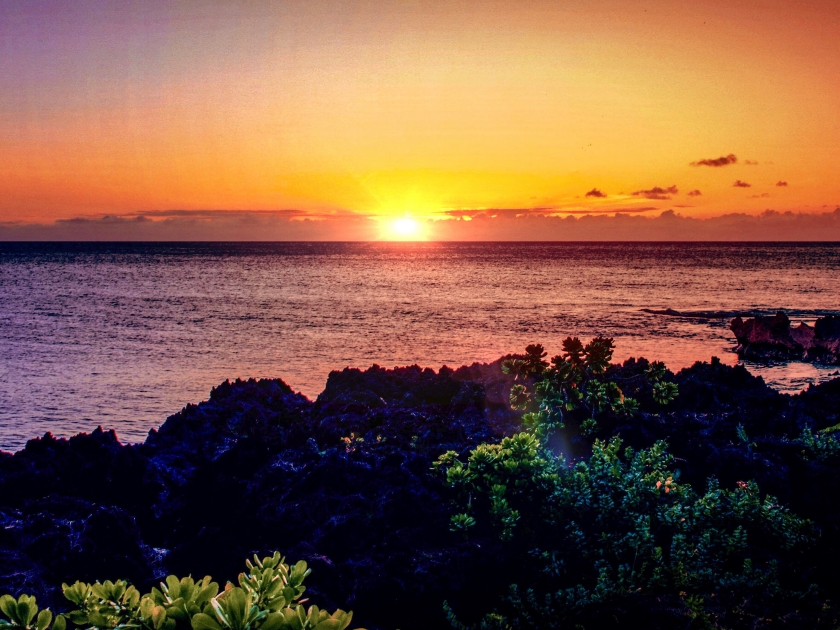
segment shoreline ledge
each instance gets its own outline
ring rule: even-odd
[[[795,360],[840,365],[840,315],[828,315],[818,318],[813,327],[803,322],[793,328],[785,311],[779,311],[773,316],[758,316],[744,320],[739,315],[729,325],[735,335],[738,345],[735,350],[740,357],[762,360]]]
[[[292,561],[305,560],[313,570],[306,594],[325,608],[354,610],[354,621],[370,630],[393,629],[396,618],[404,630],[447,627],[441,604],[445,599],[467,617],[487,610],[487,602],[503,596],[525,569],[497,536],[479,531],[468,540],[449,531],[452,493],[431,469],[434,460],[449,449],[463,454],[481,443],[496,442],[520,429],[522,415],[508,406],[512,377],[503,373],[500,361],[437,371],[421,367],[349,369],[330,373],[324,392],[313,402],[278,379],[226,382],[213,389],[208,400],[172,415],[140,445],[122,445],[114,431],[99,430],[65,439],[45,434],[14,454],[0,453],[0,592],[34,594],[41,606],[62,611],[61,582],[126,578],[145,590],[169,573],[234,580],[245,556],[279,550]],[[840,457],[804,460],[795,438],[804,431],[833,431],[840,422],[840,377],[793,396],[776,392],[742,366],[728,366],[713,358],[665,377],[679,386],[679,396],[666,407],[657,404],[642,375],[650,364],[641,358],[608,367],[608,374],[639,402],[640,411],[632,417],[608,415],[598,422],[600,440],[619,435],[625,446],[641,449],[663,439],[677,460],[681,481],[701,490],[712,475],[726,488],[750,479],[801,517],[813,519],[825,536],[802,560],[815,582],[833,589],[825,597],[840,597],[835,574],[840,555],[836,532],[840,530]],[[555,444],[570,462],[587,456],[592,443],[571,431]]]

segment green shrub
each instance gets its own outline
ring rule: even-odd
[[[518,378],[511,392],[511,406],[524,410],[525,430],[496,444],[481,444],[463,458],[450,450],[435,463],[452,489],[458,512],[451,519],[451,529],[469,537],[474,532],[494,532],[504,541],[526,577],[475,627],[483,630],[502,629],[598,627],[612,614],[643,601],[683,619],[686,627],[719,627],[723,624],[758,624],[780,615],[794,616],[814,600],[815,586],[796,583],[796,563],[802,551],[818,538],[812,523],[795,516],[769,496],[762,498],[755,482],[740,482],[732,489],[723,489],[711,478],[702,494],[681,483],[664,441],[642,450],[622,449],[620,439],[594,440],[590,457],[571,463],[548,447],[549,432],[563,426],[571,414],[583,409],[586,419],[578,425],[582,435],[594,431],[598,414],[609,409],[614,413],[635,414],[639,406],[604,376],[612,354],[612,340],[599,338],[584,346],[576,338],[563,341],[564,354],[546,363],[542,346],[529,346],[524,355],[505,361],[504,369]],[[677,395],[675,384],[666,382],[664,365],[653,362],[646,372],[656,404],[666,404]],[[467,630],[448,604],[444,606],[452,628]],[[742,427],[738,437],[748,442]],[[821,611],[819,603],[809,611]]]
[[[585,610],[629,596],[657,594],[681,599],[688,615],[701,609],[704,601],[726,606],[734,616],[739,602],[748,601],[752,608],[772,610],[785,601],[794,605],[810,594],[808,587],[798,592],[782,584],[780,558],[793,557],[817,538],[812,524],[791,514],[771,497],[761,498],[757,484],[740,482],[731,490],[721,489],[713,478],[702,495],[680,483],[663,441],[647,449],[621,451],[621,440],[595,441],[591,458],[569,465],[531,434],[521,433],[503,440],[500,445],[480,445],[464,463],[449,454],[438,461],[464,512],[455,517],[460,522],[489,523],[505,541],[520,537],[532,545],[529,552],[535,571],[529,584],[514,588],[494,626],[484,622],[487,628],[564,628]]]
[[[633,416],[639,409],[637,400],[625,396],[619,385],[605,376],[612,358],[614,346],[612,338],[597,337],[585,345],[576,337],[568,337],[562,343],[563,353],[547,361],[544,346],[537,344],[527,346],[525,354],[506,359],[502,364],[502,370],[516,379],[510,395],[510,404],[515,409],[528,412],[523,415],[524,428],[540,436],[564,427],[573,414],[583,412],[583,419],[578,422],[580,433],[585,436],[594,435],[597,430],[597,416],[606,411],[627,416]],[[651,394],[656,403],[663,405],[677,397],[677,386],[673,383],[665,381],[665,366],[658,361],[650,364],[644,375],[652,388]]]
[[[0,596],[0,610],[7,619],[0,619],[0,628],[18,628],[26,630],[46,630],[52,623],[52,630],[65,630],[66,624],[64,617],[58,616],[53,622],[53,614],[47,609],[39,611],[36,602],[36,598],[23,594],[16,600],[10,595]]]
[[[803,460],[825,460],[840,455],[840,441],[833,434],[839,427],[830,427],[814,434],[811,429],[806,427],[796,441],[802,448],[800,455]]]
[[[73,608],[62,616],[58,616],[52,626],[52,630],[65,630],[65,617],[77,627],[101,630],[118,628],[152,630],[344,630],[351,622],[352,612],[337,611],[331,614],[314,606],[302,606],[303,582],[310,572],[303,560],[290,567],[277,551],[273,556],[246,562],[248,571],[239,574],[237,587],[229,582],[220,594],[218,585],[207,576],[197,582],[192,577],[180,578],[170,576],[156,588],[144,595],[126,581],[66,584],[62,586],[65,598],[73,604]],[[0,609],[9,621],[0,619],[0,627],[11,626],[28,630],[47,630],[53,615],[47,609],[38,614],[34,599],[23,594],[16,602],[9,594],[0,599]]]

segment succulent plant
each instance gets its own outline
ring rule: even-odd
[[[0,609],[7,619],[0,618],[0,628],[19,628],[25,630],[65,630],[66,624],[64,617],[60,615],[54,618],[49,609],[39,610],[36,603],[36,598],[22,593],[16,601],[11,595],[3,595],[0,599]]]
[[[22,595],[16,600],[8,594],[0,598],[0,609],[7,619],[0,619],[0,628],[19,628],[23,630],[66,630],[65,616],[76,627],[92,630],[342,630],[350,625],[353,613],[340,610],[330,613],[315,606],[303,607],[301,597],[305,590],[303,581],[311,572],[302,560],[291,566],[276,552],[271,556],[246,561],[247,570],[238,576],[239,587],[229,583],[222,592],[209,575],[197,581],[190,577],[181,578],[171,575],[144,596],[128,581],[62,584],[64,596],[74,607],[64,616],[53,617],[49,610],[38,611],[34,597]]]

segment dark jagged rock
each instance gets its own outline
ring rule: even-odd
[[[744,321],[740,316],[732,320],[730,327],[739,343],[736,349],[739,356],[761,360],[772,359],[813,361],[836,364],[840,364],[840,316],[830,315],[817,319],[813,327],[803,323],[793,329],[790,325],[790,320],[782,310],[771,316],[758,316]]]
[[[372,629],[392,628],[396,617],[404,630],[446,627],[441,605],[447,598],[466,619],[482,611],[524,570],[494,536],[464,539],[448,531],[451,495],[430,465],[445,450],[466,452],[481,442],[496,441],[519,430],[520,415],[508,407],[512,378],[502,373],[498,362],[437,371],[416,367],[331,372],[324,392],[313,403],[278,380],[227,381],[212,391],[210,399],[172,416],[141,445],[122,446],[113,432],[99,431],[63,440],[45,434],[14,455],[0,455],[0,592],[30,592],[55,610],[64,607],[57,588],[63,580],[128,578],[145,588],[168,573],[214,576],[217,580],[234,580],[248,554],[279,550],[292,560],[305,559],[313,568],[308,594],[318,605],[354,609],[358,623]],[[742,367],[730,367],[713,360],[667,376],[679,385],[679,397],[667,407],[656,403],[643,375],[650,363],[633,359],[609,368],[609,376],[642,405],[635,418],[599,418],[599,437],[620,436],[628,446],[642,448],[661,438],[668,441],[684,480],[701,489],[712,474],[726,487],[750,478],[802,515],[814,519],[824,533],[820,551],[811,558],[815,581],[832,584],[832,570],[840,556],[840,458],[805,462],[790,440],[807,427],[814,431],[840,423],[840,378],[793,397],[776,392]],[[571,431],[557,442],[570,459],[587,455],[589,446]],[[738,425],[749,435],[749,444],[739,438]]]
[[[699,311],[679,311],[671,308],[663,309],[654,309],[644,308],[640,311],[651,314],[698,319],[727,319],[735,317],[747,317],[758,316],[760,313],[753,311],[724,311],[720,310],[714,311],[709,311],[705,310]]]

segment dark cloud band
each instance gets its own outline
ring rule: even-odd
[[[678,194],[679,191],[676,185],[672,185],[672,186],[665,188],[657,186],[650,189],[636,191],[631,194],[635,196],[641,196],[648,199],[657,200],[666,200],[671,199],[671,195]]]
[[[704,159],[689,163],[692,166],[722,167],[737,163],[738,159],[735,154],[729,154],[729,155],[716,158]]]

